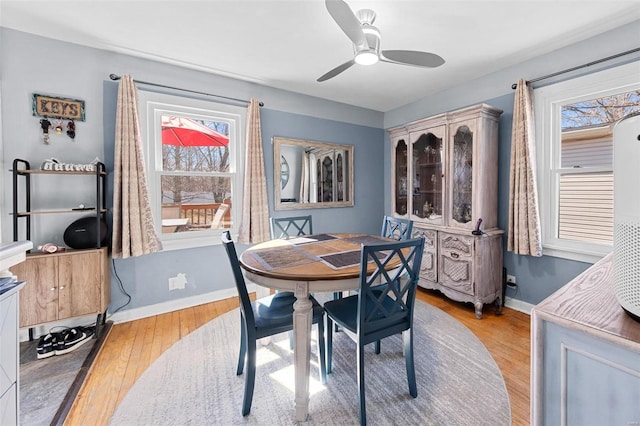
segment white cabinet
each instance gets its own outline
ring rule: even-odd
[[[0,424],[9,426],[18,424],[18,401],[17,397],[18,393],[18,355],[18,300],[19,290],[24,284],[20,286],[12,289],[0,296]]]
[[[612,255],[610,254],[533,308],[531,318],[531,348],[532,366],[531,425],[640,425],[640,323],[624,312],[615,296]]]
[[[18,327],[19,307],[19,292],[26,284],[13,282],[14,287],[10,288],[6,287],[0,295],[0,426],[12,426],[19,424],[19,353]],[[0,244],[0,276],[6,277],[11,276],[6,269],[25,260],[25,251],[32,249],[32,243],[28,241],[17,242]]]
[[[426,243],[423,258],[420,285],[426,288],[438,289],[454,300],[474,303],[477,318],[481,318],[483,304],[495,302],[499,313],[502,302],[502,231],[497,228],[498,120],[502,111],[485,104],[474,106],[422,119],[389,130],[392,148],[392,175],[391,184],[392,214],[397,217],[407,218],[414,221],[414,235],[424,236]],[[481,219],[483,233],[478,235],[471,234]]]

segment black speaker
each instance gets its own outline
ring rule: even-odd
[[[96,224],[97,217],[93,216],[89,216],[77,220],[68,226],[63,235],[64,241],[69,247],[76,249],[80,249],[95,248],[97,241],[97,234],[98,228]],[[107,241],[107,229],[106,222],[101,218],[99,227],[100,237],[100,245],[101,247],[105,245]]]

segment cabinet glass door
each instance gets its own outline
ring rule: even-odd
[[[444,161],[443,154],[443,129],[438,128],[421,134],[412,144],[412,214],[417,219],[423,219],[430,223],[441,224],[443,217],[443,167]]]
[[[403,216],[407,215],[408,207],[408,175],[407,171],[408,157],[408,152],[407,145],[404,139],[399,139],[397,142],[394,150],[395,160],[394,191],[394,212],[396,215]]]
[[[473,131],[466,125],[459,125],[453,134],[452,159],[452,201],[451,216],[453,221],[462,224],[466,224],[472,220],[472,195],[473,173]]]

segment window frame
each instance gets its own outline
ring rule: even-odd
[[[580,169],[562,168],[560,163],[561,137],[561,110],[562,106],[596,98],[640,89],[640,62],[633,62],[535,89],[533,94],[536,138],[538,185],[543,252],[546,255],[590,263],[594,263],[613,250],[612,245],[569,240],[558,238],[559,217],[559,178],[562,173],[575,173]],[[596,173],[606,168],[594,167],[578,171],[584,173]]]
[[[156,231],[165,251],[217,245],[221,244],[220,237],[223,231],[230,231],[233,238],[237,239],[242,212],[244,181],[244,151],[246,108],[218,102],[172,95],[150,91],[139,90],[140,123],[148,182],[150,203]],[[231,189],[233,204],[231,211],[232,228],[228,229],[209,229],[190,232],[162,233],[161,207],[162,203],[161,178],[164,174],[162,170],[162,139],[160,122],[161,116],[166,114],[185,116],[196,119],[229,122],[229,172],[215,172],[216,176],[227,175],[231,177]],[[175,171],[167,174],[176,175]]]

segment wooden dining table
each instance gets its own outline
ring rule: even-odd
[[[243,252],[238,258],[248,280],[259,285],[274,289],[294,292],[297,300],[294,304],[294,355],[295,377],[295,416],[297,421],[306,421],[308,416],[309,399],[310,339],[312,319],[312,303],[309,297],[310,293],[346,291],[359,288],[361,246],[394,241],[380,236],[348,233],[330,233],[283,239],[277,239],[255,245]]]

